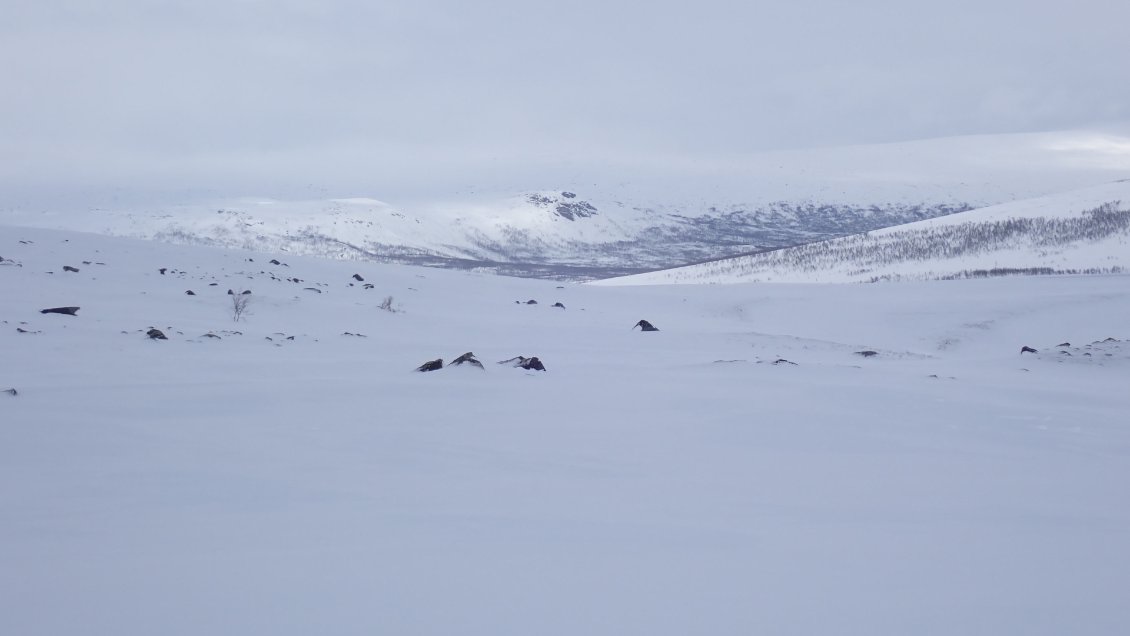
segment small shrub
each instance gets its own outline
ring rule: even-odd
[[[242,292],[232,294],[232,313],[233,321],[238,322],[246,315],[251,296],[250,294],[245,294]]]
[[[385,297],[382,302],[379,306],[379,309],[393,313],[398,313],[399,310],[394,306],[394,299],[391,295]]]

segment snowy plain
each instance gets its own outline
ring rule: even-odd
[[[1130,276],[1066,276],[862,285],[756,285],[601,287],[436,270],[159,244],[61,231],[0,226],[0,391],[0,435],[0,634],[60,634],[680,634],[1122,634],[1130,632]],[[487,366],[414,373],[417,364],[469,351]],[[517,355],[538,355],[549,369],[544,374],[494,364]],[[248,316],[233,322],[229,289],[252,291]],[[81,306],[77,316],[38,313],[43,307]],[[648,334],[630,328],[643,317],[661,329]],[[169,341],[147,339],[151,326],[166,332]],[[377,307],[393,295],[395,314]]]

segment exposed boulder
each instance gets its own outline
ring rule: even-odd
[[[873,350],[862,350],[864,351],[859,351],[853,352],[857,355],[864,357],[873,357],[878,355],[878,352]]]
[[[524,304],[530,305],[534,305],[538,304],[536,300],[532,299],[530,299]]]
[[[509,365],[515,368],[520,368],[530,370],[546,371],[545,367],[538,357],[534,356],[533,357],[517,356],[516,357],[498,362],[497,364],[504,364]]]
[[[160,330],[155,328],[150,328],[146,333],[149,338],[153,340],[168,340],[167,336]]]
[[[70,307],[59,307],[40,310],[41,314],[53,313],[66,315],[77,316],[77,313],[81,307],[73,306]]]
[[[351,277],[355,280],[359,282],[364,282],[364,278],[360,275],[359,274],[355,274]]]
[[[457,366],[466,363],[476,367],[480,369],[484,368],[481,362],[475,358],[474,352],[468,352],[461,355],[452,361],[449,366]]]
[[[1020,352],[1021,355],[1025,353],[1037,353],[1039,352],[1035,349],[1027,346],[1023,346]]]
[[[443,368],[443,361],[441,357],[437,359],[426,362],[415,369],[418,372],[427,372],[439,370]]]
[[[642,331],[646,332],[651,331],[660,331],[655,327],[648,321],[642,319],[633,326],[633,331],[636,327],[640,327]]]
[[[78,268],[72,266],[66,265],[62,268],[66,272],[71,272],[76,273],[80,271]]]
[[[518,367],[527,370],[547,371],[545,367],[538,357],[534,356],[519,364]]]
[[[190,290],[186,290],[185,293],[185,295],[193,296],[196,295],[194,291]]]
[[[559,302],[555,302],[551,307],[565,309],[565,305],[563,303]]]

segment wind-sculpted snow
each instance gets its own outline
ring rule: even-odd
[[[752,634],[1122,634],[1130,630],[1130,509],[1125,504],[1130,475],[1130,325],[1130,276],[1056,276],[852,285],[736,285],[600,287],[405,266],[148,242],[87,234],[0,226],[0,635],[364,634],[619,635]]]

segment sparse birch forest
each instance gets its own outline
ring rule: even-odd
[[[820,272],[843,271],[852,276],[862,276],[882,267],[917,262],[966,259],[1003,250],[1024,250],[1043,256],[1080,243],[1101,241],[1115,237],[1130,237],[1130,210],[1116,200],[1067,218],[1011,218],[1002,220],[978,221],[882,232],[867,232],[824,242],[819,242],[704,264],[678,274],[678,280],[688,280],[699,277],[736,276],[750,277],[751,282],[775,272]],[[917,278],[942,279],[974,278],[1021,274],[1075,274],[1118,273],[1122,267],[1096,267],[1082,269],[1045,267],[1000,267],[917,274],[909,267],[906,274],[877,274],[865,280],[871,282]]]

